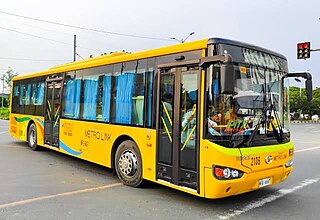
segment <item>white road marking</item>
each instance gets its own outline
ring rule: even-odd
[[[297,153],[301,152],[314,150],[319,149],[320,149],[320,146],[318,146],[316,147],[308,148],[304,149],[296,150],[293,152]]]
[[[7,131],[3,131],[5,132],[0,132],[0,136],[1,135],[9,132]]]
[[[256,208],[262,207],[264,205],[287,195],[305,187],[312,184],[319,182],[320,178],[315,178],[313,179],[306,179],[301,182],[297,185],[291,188],[287,189],[281,189],[263,198],[258,201],[254,201],[249,203],[242,208],[241,208],[237,210],[233,210],[231,209],[226,215],[222,215],[216,216],[215,220],[216,219],[223,220],[227,220],[229,219],[240,215]]]
[[[10,203],[0,205],[0,210],[6,208],[18,206],[23,205],[34,202],[38,202],[44,200],[52,199],[55,198],[69,196],[84,193],[90,192],[107,189],[107,188],[111,188],[121,186],[124,184],[122,183],[112,183],[114,184],[110,184],[98,187],[90,188],[85,189],[81,190],[72,191],[63,193],[46,196],[39,197],[23,200],[17,201]]]

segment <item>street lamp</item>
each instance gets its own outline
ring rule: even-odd
[[[191,32],[188,36],[183,39],[183,38],[180,40],[174,37],[171,37],[172,40],[175,40],[181,43],[184,43],[190,36],[195,34],[195,32]]]
[[[301,97],[301,91],[302,87],[301,89],[302,85],[302,81],[298,78],[294,78],[295,81],[300,82],[300,99]]]

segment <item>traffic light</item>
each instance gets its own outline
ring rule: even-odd
[[[297,59],[305,59],[310,58],[310,54],[311,46],[310,42],[304,42],[302,43],[298,43],[297,46]]]

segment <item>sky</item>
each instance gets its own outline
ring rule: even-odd
[[[296,43],[310,41],[312,49],[320,49],[320,22],[319,17],[320,1],[310,0],[254,0],[231,0],[227,1],[209,0],[163,0],[159,1],[145,0],[93,0],[89,1],[79,0],[75,1],[67,0],[44,1],[36,0],[23,1],[19,0],[1,0],[0,17],[0,76],[7,71],[9,67],[21,75],[45,70],[53,66],[72,61],[73,57],[73,36],[77,35],[77,60],[87,58],[91,55],[96,56],[106,53],[125,50],[129,52],[135,52],[175,44],[180,42],[169,39],[173,37],[180,39],[185,38],[191,31],[196,33],[188,38],[189,41],[213,37],[221,37],[251,43],[280,53],[287,57],[290,72],[309,71],[313,74],[314,87],[320,87],[320,52],[311,52],[311,58],[307,60],[296,60]],[[89,31],[46,23],[10,15],[4,13],[8,13],[65,24],[123,34],[140,36],[148,38],[133,37]],[[303,85],[292,80],[290,85],[299,86]],[[0,89],[2,93],[2,84]]]

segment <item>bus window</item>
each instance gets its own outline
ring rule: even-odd
[[[111,81],[112,75],[110,72],[109,74],[105,74],[103,77],[103,84],[102,107],[102,120],[108,122],[110,122],[110,110],[111,92]]]
[[[147,61],[145,60],[139,60],[138,63],[137,70],[135,78],[134,86],[134,90],[132,98],[133,103],[132,108],[132,123],[130,124],[137,125],[143,125],[144,117],[144,101],[145,83],[146,73]]]
[[[118,86],[117,85],[117,77],[121,74],[122,68],[123,68],[122,63],[118,63],[113,65],[112,75],[111,82],[111,97],[110,114],[110,121],[114,123],[116,122],[116,95]]]
[[[181,167],[194,170],[196,167],[196,160],[194,159],[196,154],[197,132],[196,124],[197,124],[196,118],[197,118],[198,88],[198,73],[199,71],[197,67],[182,67],[181,84],[182,87],[180,97],[180,108],[181,116],[180,114],[181,126],[181,144],[180,163]]]
[[[79,118],[80,106],[81,83],[81,79],[75,79],[75,72],[67,74],[67,78],[64,90],[64,103],[65,103],[64,107],[63,116],[67,118],[72,118],[76,119]],[[73,77],[71,75],[72,73]]]
[[[123,64],[123,68],[122,72],[115,75],[116,79],[116,83],[115,106],[115,123],[126,124],[132,124],[132,109],[133,104],[134,94],[134,88],[135,84],[136,76],[137,61],[131,61],[133,62],[128,62]]]
[[[44,93],[44,82],[40,82],[42,83],[36,83],[32,84],[32,89],[31,104],[34,105],[38,106],[39,105],[43,105]]]
[[[20,95],[20,82],[15,81],[13,84],[13,88],[12,101],[12,113],[20,113],[19,99]]]
[[[83,109],[81,118],[83,119],[90,120],[96,120],[96,111],[98,92],[98,76],[90,76],[92,77],[87,77],[84,79],[83,80],[84,87],[83,102]]]

